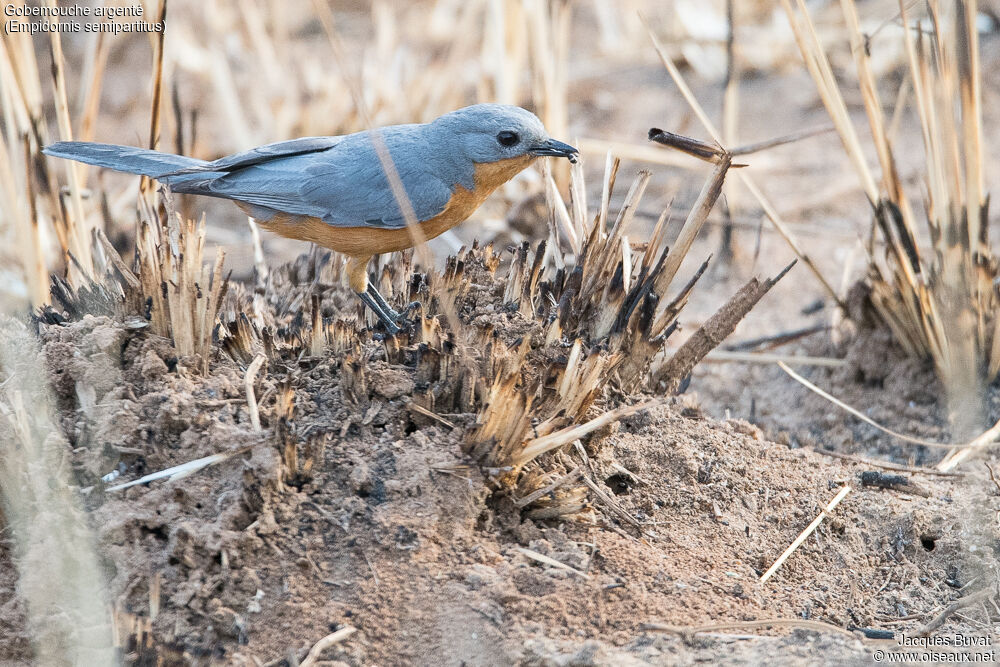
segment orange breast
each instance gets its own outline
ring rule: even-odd
[[[311,242],[352,257],[367,258],[377,254],[399,251],[414,246],[407,228],[389,229],[362,226],[352,227],[333,226],[318,218],[292,215],[280,213],[267,221],[257,221],[261,227],[285,237]],[[458,186],[443,211],[435,217],[418,223],[426,239],[433,239],[468,218],[494,190],[531,164],[537,157],[529,155],[495,162],[476,164],[474,178],[474,191]],[[247,205],[236,202],[244,211],[249,213]]]

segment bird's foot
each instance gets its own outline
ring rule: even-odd
[[[409,321],[407,316],[416,308],[422,304],[418,301],[414,301],[410,303],[400,312],[392,308],[381,294],[375,287],[370,282],[364,295],[377,305],[371,309],[380,317],[384,323],[388,320],[396,324],[402,323],[405,328],[413,327]],[[361,299],[367,304],[368,300],[364,298]],[[384,318],[379,313],[384,313]]]
[[[357,292],[359,298],[375,315],[390,336],[398,334],[403,329],[397,324],[398,316],[390,308],[388,312],[383,306],[384,300],[373,298],[370,290],[367,292]]]
[[[414,324],[407,316],[417,307],[421,305],[420,301],[415,301],[408,304],[401,313],[392,309],[379,292],[370,284],[365,293],[358,293],[359,298],[376,316],[382,324],[389,336],[394,336],[404,331],[412,331]]]
[[[406,308],[403,308],[402,312],[398,312],[390,308],[388,312],[386,313],[396,326],[396,332],[390,332],[394,335],[404,331],[411,332],[416,324],[409,316],[417,307],[422,304],[418,301],[412,301],[406,305]],[[386,326],[387,331],[390,328]]]
[[[412,301],[404,307],[402,311],[398,313],[394,313],[396,317],[395,318],[398,322],[401,318],[409,321],[409,316],[413,311],[422,306],[422,303],[419,301]]]

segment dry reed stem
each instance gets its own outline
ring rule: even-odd
[[[526,442],[522,450],[513,457],[514,465],[521,466],[544,453],[571,443],[598,429],[632,414],[664,404],[664,399],[652,399],[638,404],[622,406],[618,408],[607,412],[583,424],[566,427],[549,435],[533,439]]]
[[[844,367],[848,364],[845,359],[788,354],[779,354],[763,352],[740,352],[728,350],[713,349],[703,357],[702,362],[770,364],[781,362],[789,364],[830,368]]]
[[[635,527],[641,533],[649,537],[658,538],[657,534],[644,528],[642,523],[633,516],[588,476],[584,476],[583,480],[585,484],[593,494],[621,520]]]
[[[778,213],[751,179],[745,170],[741,169],[736,173],[742,182],[758,201],[764,210],[766,216],[778,232],[786,241],[799,259],[805,263],[831,297],[842,309],[846,308],[844,302],[815,265],[811,258],[803,251]],[[683,77],[649,26],[647,25],[647,31],[662,62],[692,110],[708,133],[718,145],[722,146],[719,133],[691,91]]]
[[[562,486],[576,481],[583,475],[583,471],[582,467],[578,466],[569,472],[559,477],[550,483],[534,491],[523,497],[515,499],[514,503],[516,508],[524,508],[556,490]]]
[[[873,204],[878,201],[878,189],[865,160],[860,141],[851,121],[831,68],[810,20],[800,20],[792,8],[790,0],[780,0],[789,18],[793,31],[808,70],[816,82],[819,94],[837,128],[846,152],[851,160],[860,179],[863,190]],[[796,1],[801,12],[806,13],[805,4],[800,0]]]
[[[677,167],[689,170],[698,168],[697,164],[682,156],[671,153],[646,145],[631,144],[623,142],[584,137],[577,140],[575,144],[582,154],[603,155],[610,154],[617,158],[628,159],[660,165]]]
[[[85,166],[76,162],[67,160],[64,165],[69,189],[69,203],[65,208],[67,215],[67,236],[70,253],[78,262],[70,262],[67,271],[71,284],[75,284],[82,278],[93,278],[93,267],[90,250],[90,234],[91,228],[84,213],[82,198],[83,183],[80,174],[85,172]],[[61,141],[73,141],[73,136],[70,118],[65,77],[65,64],[61,44],[61,34],[54,30],[50,35],[55,107]],[[57,5],[55,0],[48,0],[49,7],[55,9]],[[82,271],[82,275],[77,274],[77,270]]]
[[[30,168],[26,170],[24,188],[28,193],[28,203],[19,194],[18,181],[11,167],[13,160],[4,137],[0,135],[0,193],[2,197],[3,209],[15,231],[18,246],[26,251],[22,259],[30,303],[35,306],[45,305],[49,301],[48,284],[48,273],[45,264],[37,214],[33,200],[32,172]],[[26,155],[26,162],[30,155]]]
[[[146,484],[161,479],[173,481],[187,477],[207,467],[226,460],[237,454],[243,453],[250,448],[246,447],[240,449],[211,455],[148,474],[138,479],[106,488],[105,493],[117,492],[134,486]]]
[[[728,31],[726,47],[727,66],[722,105],[722,134],[727,146],[738,146],[739,100],[739,84],[741,73],[736,54],[736,35],[737,13],[735,0],[726,0]],[[722,264],[729,265],[735,256],[735,251],[733,247],[733,230],[731,212],[740,208],[739,191],[730,184],[725,189],[727,204],[726,224],[722,228],[718,254]]]
[[[943,471],[931,468],[898,464],[824,449],[813,449],[816,454],[849,461],[863,465],[901,472],[934,476],[953,477],[964,477],[965,473],[950,471]]]
[[[662,270],[656,280],[656,290],[661,293],[673,280],[683,260],[687,255],[710,212],[722,191],[722,186],[731,164],[731,156],[724,155],[718,159],[712,173],[702,189],[694,205],[689,213],[673,246],[669,250]]]
[[[998,594],[995,584],[994,586],[988,586],[974,593],[969,594],[958,600],[950,604],[932,619],[917,630],[914,636],[919,637],[926,637],[936,630],[950,617],[959,610],[982,601],[990,597]]]
[[[774,278],[761,282],[756,277],[749,281],[721,308],[708,319],[654,374],[653,384],[667,393],[675,393],[684,379],[703,358],[731,334],[734,329],[767,292],[792,268],[794,262]]]
[[[457,428],[457,425],[445,418],[409,400],[406,405],[407,409],[411,411],[429,418],[451,429]]]
[[[790,369],[783,360],[777,362],[778,366],[792,378],[815,393],[874,427],[898,439],[915,444],[932,448],[946,448],[952,450],[937,464],[936,469],[941,472],[947,472],[952,470],[972,455],[1000,440],[1000,421],[976,437],[967,442],[959,443],[940,443],[910,436],[894,431],[877,423],[866,415],[829,394]]]
[[[87,82],[83,94],[79,96],[79,104],[76,114],[78,121],[77,136],[80,141],[93,141],[95,128],[100,107],[101,94],[110,46],[110,41],[102,31],[92,36],[92,47],[88,49],[82,79]]]
[[[570,42],[570,23],[572,2],[550,2],[546,0],[521,0],[527,18],[533,77],[534,98],[541,102],[540,117],[544,125],[552,135],[558,137],[567,136],[568,124],[568,107],[567,103],[569,46]],[[561,191],[566,191],[569,179],[570,165],[561,161],[553,168],[554,178]]]
[[[886,258],[869,255],[871,302],[900,345],[912,356],[930,357],[945,388],[953,428],[963,439],[982,429],[984,420],[983,387],[1000,373],[1000,318],[994,317],[999,297],[993,283],[997,275],[985,225],[986,199],[983,189],[980,71],[975,1],[927,2],[932,21],[931,30],[911,29],[905,1],[899,2],[902,36],[926,157],[927,225],[931,238],[931,252],[921,252],[916,245],[916,218],[898,175],[890,142],[907,86],[900,88],[893,120],[886,124],[867,45],[853,0],[841,0],[870,131],[881,171],[878,183],[865,162],[858,135],[850,121],[843,98],[803,0],[782,0],[801,52],[872,207],[875,222],[888,246]]]
[[[1000,420],[994,426],[984,432],[960,448],[950,453],[944,457],[937,467],[940,471],[946,472],[954,469],[962,462],[978,451],[1000,440]]]

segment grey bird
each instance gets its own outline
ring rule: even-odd
[[[372,132],[365,131],[342,136],[310,137],[269,144],[210,162],[146,149],[90,142],[58,142],[43,149],[44,154],[154,178],[174,192],[230,199],[264,228],[283,236],[311,242],[347,255],[350,286],[392,334],[399,333],[402,315],[393,310],[367,277],[367,264],[373,255],[403,250],[414,245],[403,211],[388,180]],[[575,163],[578,151],[570,145],[551,139],[537,116],[517,106],[479,103],[441,116],[429,123],[388,126],[376,131],[395,168],[424,238],[432,239],[468,218],[495,189],[543,156],[564,157]]]

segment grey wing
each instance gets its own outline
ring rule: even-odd
[[[335,136],[331,137],[307,137],[267,144],[253,149],[194,166],[171,172],[165,176],[175,176],[208,172],[229,172],[263,163],[268,161],[323,151],[332,148],[342,141],[344,137]]]
[[[181,186],[184,191],[236,200],[290,214],[315,217],[335,226],[369,226],[396,229],[405,227],[406,221],[377,156],[370,146],[351,142],[347,147],[342,145],[329,150],[261,162],[228,174],[203,174],[206,178],[190,181]],[[392,152],[406,157],[394,160],[399,176],[418,221],[430,219],[443,211],[452,196],[452,188],[430,170],[427,161],[405,151]]]

